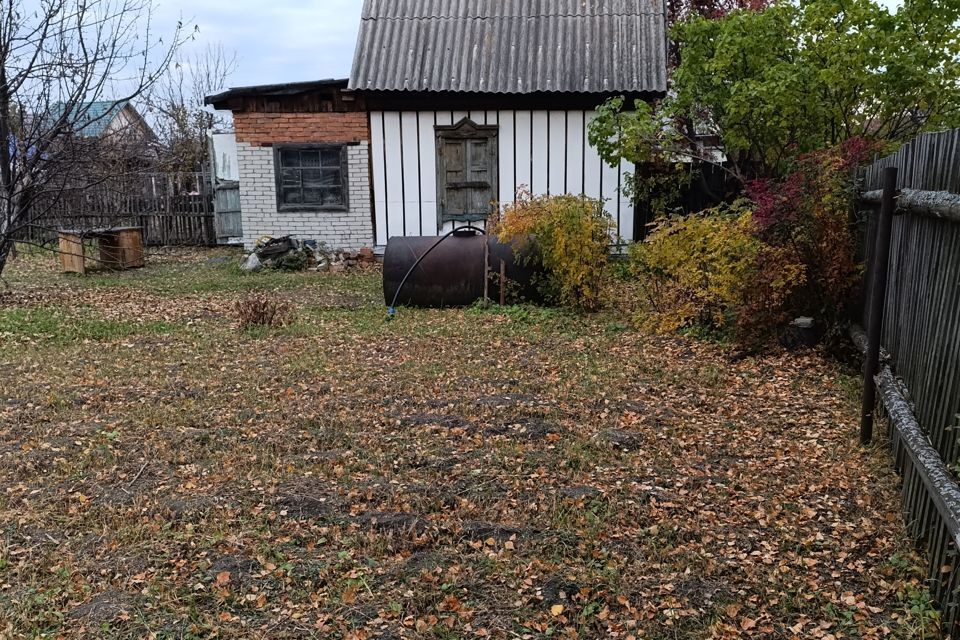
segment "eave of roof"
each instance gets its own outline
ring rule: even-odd
[[[323,89],[347,89],[348,79],[325,79],[323,80],[284,83],[278,84],[257,85],[231,88],[225,91],[205,97],[205,104],[214,106],[216,108],[230,100],[237,98],[268,96],[286,96],[297,95]]]

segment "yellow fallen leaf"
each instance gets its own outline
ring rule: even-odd
[[[550,607],[552,608],[550,610],[552,616],[560,616],[564,610],[564,606],[560,604],[557,604]]]

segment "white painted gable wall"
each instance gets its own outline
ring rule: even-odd
[[[371,111],[371,158],[376,218],[376,245],[383,246],[391,236],[439,235],[453,228],[450,222],[439,228],[437,210],[435,125],[451,125],[468,116],[478,124],[499,125],[499,199],[502,203],[514,201],[517,188],[525,185],[533,194],[582,194],[606,200],[606,209],[617,224],[617,234],[626,239],[633,239],[633,204],[620,193],[623,172],[633,172],[633,165],[625,162],[617,169],[604,164],[587,139],[586,125],[596,116],[594,111],[570,110],[500,110],[496,111]]]

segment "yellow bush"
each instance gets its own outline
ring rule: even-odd
[[[602,202],[583,196],[562,195],[558,196],[534,196],[522,193],[517,202],[506,207],[493,228],[501,242],[515,242],[518,247],[518,255],[541,264],[545,271],[545,280],[541,282],[541,290],[549,300],[562,305],[579,307],[588,310],[596,310],[602,305],[612,226],[612,219],[603,209]]]
[[[754,339],[772,330],[785,319],[787,303],[792,291],[805,281],[805,269],[786,249],[769,246],[756,237],[752,214],[742,200],[727,208],[683,217],[667,219],[659,223],[646,242],[631,247],[631,270],[640,281],[649,302],[648,311],[641,313],[641,322],[649,328],[662,331],[671,331],[696,325],[737,333],[741,339]]]

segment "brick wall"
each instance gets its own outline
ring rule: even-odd
[[[370,138],[366,113],[327,112],[323,113],[286,113],[236,112],[234,116],[234,125],[238,142],[244,142],[256,146],[277,143],[332,143],[368,141]]]
[[[249,139],[241,141],[239,125],[237,131],[237,143],[240,184],[240,201],[245,247],[250,251],[258,238],[265,235],[274,236],[292,235],[301,239],[322,241],[332,249],[356,249],[373,244],[372,211],[370,197],[369,159],[369,142],[363,141],[347,146],[348,170],[347,174],[348,211],[318,211],[298,212],[278,211],[273,147],[250,143]],[[342,137],[323,139],[323,134],[315,130],[300,139],[292,138],[290,134],[273,138],[270,142],[334,143],[344,141]],[[284,119],[299,114],[283,114]],[[302,114],[307,116],[328,115],[324,114]],[[366,120],[364,115],[363,127],[366,132]],[[354,116],[358,114],[329,114]]]

